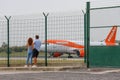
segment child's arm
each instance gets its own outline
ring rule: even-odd
[[[34,43],[32,43],[32,49],[34,49]]]

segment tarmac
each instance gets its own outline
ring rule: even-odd
[[[72,65],[74,66],[39,66],[34,68],[32,67],[26,67],[22,66],[16,67],[9,66],[11,67],[0,67],[0,80],[118,80],[120,79],[119,75],[120,77],[120,68],[100,68],[102,67],[98,68],[88,68],[84,65],[85,66],[78,66]]]
[[[84,66],[80,67],[82,66],[42,66],[40,67],[34,67],[36,68],[30,67],[0,67],[0,71],[14,71],[12,72],[17,71],[54,71],[52,72],[59,71],[69,71],[78,72],[82,72],[85,73],[83,72],[87,73],[92,72],[93,74],[96,73],[100,74],[112,72],[120,72],[120,68],[87,68],[86,66],[82,67]]]
[[[2,69],[0,70],[5,69],[7,70],[0,71],[0,80],[119,80],[120,78],[120,69],[116,69],[116,70],[108,68],[104,69],[106,68],[80,68],[79,66],[77,67],[73,66],[75,67],[71,66],[65,66],[61,67],[42,67],[32,68],[28,67],[30,68],[18,67],[12,67],[0,68]],[[109,69],[111,70],[108,70]]]

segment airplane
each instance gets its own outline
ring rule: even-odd
[[[54,57],[58,57],[64,54],[64,53],[68,54],[68,58],[72,58],[74,56],[71,56],[71,54],[75,54],[79,57],[84,57],[84,41],[80,41],[66,40],[62,40],[50,39],[46,41],[47,43],[47,51],[50,55],[51,58],[51,56]],[[90,45],[95,46],[102,45],[106,46],[110,46],[119,45],[115,42],[117,30],[117,26],[113,26],[109,33],[104,41],[96,42],[90,42]],[[45,40],[41,46],[41,51],[45,51]]]

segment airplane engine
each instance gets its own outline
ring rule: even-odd
[[[56,51],[53,55],[53,57],[58,57],[62,55],[61,53],[57,52]]]

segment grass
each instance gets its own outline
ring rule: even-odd
[[[49,59],[48,57],[47,63],[48,61],[48,66],[68,66],[71,65],[69,66],[73,65],[71,66],[79,65],[83,65],[84,63],[84,61],[80,59],[73,59],[75,58],[69,59],[65,58],[61,58],[57,57],[59,58],[51,58]],[[24,66],[26,61],[27,51],[22,51],[24,52],[14,52],[10,53],[10,57],[9,60],[10,58],[9,64],[10,62],[10,66],[14,67],[13,66],[15,67]],[[0,67],[4,67],[7,66],[7,53],[5,52],[1,52],[0,55],[1,59],[0,57]],[[39,54],[40,58],[38,58],[38,65],[41,66],[45,66],[45,58],[44,60],[45,53],[41,52]],[[69,55],[65,54],[60,57],[66,57]],[[11,57],[15,57],[16,58],[11,58]],[[43,56],[42,58],[40,57]],[[73,56],[75,56],[74,54]],[[48,55],[49,57],[49,54]]]
[[[27,51],[22,51],[24,52],[13,52],[9,54],[11,58],[12,57],[26,57],[27,55]],[[6,57],[8,54],[5,52],[1,52],[0,55],[0,57]],[[42,52],[40,52],[39,56],[43,56],[46,55]]]
[[[79,66],[84,65],[84,61],[79,59],[75,60],[71,59],[73,60],[63,59],[56,59],[52,60],[54,59],[50,59],[46,62],[48,62],[48,66]],[[20,59],[15,60],[11,59],[10,62],[9,62],[11,67],[20,67],[25,65],[26,60],[21,59],[19,60]],[[7,66],[7,60],[0,60],[0,67],[4,67]],[[37,63],[38,63],[38,66],[45,66],[45,60],[41,59],[39,59]]]
[[[27,51],[22,51],[24,52],[13,52],[9,54],[10,57],[26,57],[27,55]],[[0,55],[0,57],[7,57],[8,55],[6,52],[1,52]],[[40,52],[39,54],[39,58],[40,56],[44,57],[45,55],[45,53],[44,52]],[[68,54],[63,54],[65,55],[61,55],[61,57],[68,57]],[[76,55],[72,54],[73,57],[79,57]],[[50,56],[48,53],[47,56]]]

